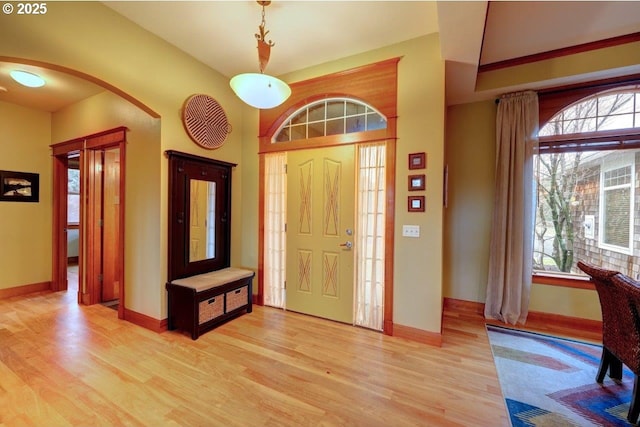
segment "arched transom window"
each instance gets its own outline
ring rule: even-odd
[[[580,100],[561,111],[539,130],[540,151],[535,157],[537,198],[533,261],[534,269],[538,274],[582,274],[576,266],[578,260],[636,277],[640,274],[640,180],[640,86],[634,85],[601,92]]]
[[[387,129],[387,119],[374,108],[357,100],[346,98],[330,98],[308,104],[293,113],[276,132],[272,140],[273,143],[292,141],[332,135],[382,129]]]
[[[591,132],[607,131],[632,128],[640,128],[640,85],[630,88],[600,93],[582,100],[566,108],[554,116],[545,126],[540,129],[539,136],[561,135]]]

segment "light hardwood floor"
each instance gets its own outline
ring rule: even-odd
[[[115,310],[99,305],[77,306],[75,291],[55,293],[45,293],[0,300],[0,425],[62,426],[66,425],[201,426],[509,426],[482,317],[473,313],[445,312],[442,348],[432,347],[359,328],[266,307],[254,307],[254,312],[235,319],[192,341],[189,336],[174,331],[158,334],[118,319]]]

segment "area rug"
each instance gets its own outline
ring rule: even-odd
[[[625,368],[622,382],[618,383],[606,376],[602,385],[595,382],[602,349],[599,345],[491,325],[486,326],[500,383],[512,426],[630,426],[626,419],[633,388],[633,374]]]

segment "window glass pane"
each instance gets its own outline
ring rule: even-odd
[[[598,130],[608,130],[628,128],[633,128],[633,114],[632,113],[628,114],[608,116],[602,119],[602,121],[599,125]]]
[[[308,118],[309,122],[316,121],[325,120],[325,104],[326,103],[322,102],[320,103],[309,107],[308,112]]]
[[[324,136],[324,121],[321,122],[309,123],[308,128],[308,137],[311,138],[315,137]]]
[[[365,113],[366,109],[365,105],[348,102],[346,104],[346,115],[354,115],[361,114]]]
[[[344,134],[344,120],[345,119],[341,118],[339,119],[327,120],[326,123],[326,135]]]
[[[604,205],[603,242],[609,245],[618,246],[622,248],[629,248],[630,196],[630,188],[619,188],[621,189],[608,190],[604,192]]]
[[[365,115],[360,115],[362,116],[348,117],[346,120],[346,133],[365,131]]]
[[[80,174],[78,169],[68,169],[68,190],[67,190],[69,194],[80,194]]]
[[[543,136],[554,135],[562,134],[562,122],[559,120],[551,120],[545,125],[541,128],[539,132],[539,136]]]
[[[305,110],[301,112],[297,115],[291,119],[291,124],[297,124],[306,123],[307,121],[307,111],[305,108]]]
[[[290,130],[291,134],[291,140],[307,139],[306,132],[306,124],[301,124],[303,125],[299,125],[291,126]]]
[[[591,132],[596,131],[597,118],[586,118],[584,119],[574,119],[563,122],[563,132],[561,133],[568,134],[586,132]]]
[[[67,211],[67,223],[74,224],[79,224],[80,220],[80,214],[79,204],[80,198],[79,194],[68,194]]]
[[[627,166],[625,167],[619,168],[607,171],[604,174],[604,187],[612,187],[631,183],[631,166]]]
[[[563,120],[570,120],[578,118],[596,117],[597,113],[597,99],[593,98],[574,105],[565,110],[564,111]]]
[[[380,115],[376,113],[371,113],[367,114],[367,130],[385,129],[387,126],[386,120]]]
[[[289,128],[285,127],[280,132],[276,137],[276,142],[280,142],[289,141]]]
[[[635,110],[636,112],[640,112],[640,93],[636,93],[635,96]]]
[[[327,119],[342,117],[344,117],[345,113],[345,101],[328,101],[327,104]]]
[[[598,97],[598,115],[601,116],[612,114],[617,114],[631,112],[633,111],[633,103],[634,93],[617,93],[619,94],[614,94]]]

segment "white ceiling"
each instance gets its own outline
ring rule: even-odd
[[[281,1],[273,1],[266,9],[266,29],[270,31],[267,37],[275,42],[267,72],[278,75],[435,32],[440,32],[441,54],[446,63],[446,95],[448,104],[492,98],[496,93],[477,93],[475,87],[478,65],[496,62],[640,31],[640,1],[604,2],[448,1]],[[106,6],[176,46],[229,78],[237,73],[258,71],[255,34],[261,19],[261,7],[254,1],[145,1],[103,2]],[[54,111],[102,90],[92,84],[62,73],[30,67],[20,67],[40,72],[51,83],[37,91],[16,86],[8,77],[8,70],[13,64],[0,64],[0,100],[19,103],[49,111]]]
[[[589,1],[543,2],[496,1],[490,3],[480,61],[481,65],[582,44],[640,31],[640,1]]]
[[[266,38],[275,42],[267,69],[270,74],[279,75],[438,31],[437,6],[436,2],[352,1],[273,1],[265,10],[266,29],[270,31]],[[256,1],[137,2],[127,1],[108,1],[106,5],[148,30],[183,50],[228,77],[245,72],[258,72],[258,64],[255,34],[261,21],[261,8]]]

